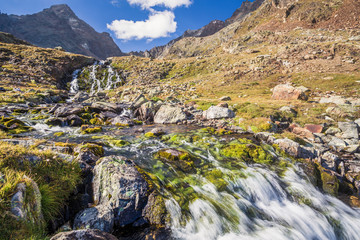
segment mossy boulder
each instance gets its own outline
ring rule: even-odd
[[[217,169],[213,169],[205,174],[205,178],[213,184],[214,184],[219,191],[223,191],[225,190],[227,186],[227,182],[224,179],[224,174],[220,171],[222,170]]]
[[[323,168],[319,166],[319,168],[321,179],[322,187],[323,191],[332,195],[336,196],[338,195],[339,187],[339,181],[337,177],[330,171]]]
[[[103,146],[96,144],[90,143],[86,143],[88,144],[85,144],[80,147],[80,151],[83,152],[89,151],[93,153],[95,155],[99,157],[105,156],[104,155],[104,150]]]
[[[162,196],[158,194],[155,191],[150,194],[148,198],[148,202],[143,211],[143,215],[145,220],[146,220],[152,225],[154,225],[158,227],[165,227],[169,226],[170,222],[170,216],[166,209],[165,202]]]
[[[195,172],[195,166],[194,157],[189,154],[188,152],[181,150],[174,149],[170,148],[172,149],[165,149],[158,151],[155,155],[155,157],[160,159],[161,160],[169,163],[184,172],[188,173]]]
[[[239,140],[231,143],[227,145],[221,149],[221,154],[227,157],[233,158],[250,163],[253,163],[268,164],[272,163],[274,160],[271,154],[267,152],[260,146],[253,144],[250,140],[244,139],[239,139]]]

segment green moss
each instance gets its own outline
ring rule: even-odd
[[[108,142],[112,145],[116,147],[122,147],[130,144],[129,142],[122,140],[109,140]]]
[[[194,159],[188,152],[172,149],[166,149],[158,151],[155,155],[155,158],[162,160],[174,165],[175,166],[179,169],[185,172],[194,172],[195,162],[194,164]]]
[[[225,190],[227,186],[227,182],[224,179],[224,175],[221,170],[217,169],[213,169],[205,174],[205,178],[215,185],[218,190],[219,191],[223,191]]]
[[[238,142],[233,143],[228,145],[222,149],[221,150],[221,154],[222,154],[227,157],[238,159],[247,162],[252,163],[269,164],[273,162],[273,157],[268,153],[260,146],[253,144],[244,143],[240,142],[243,141],[247,142],[249,140],[245,140],[243,139]]]
[[[155,134],[151,132],[148,132],[144,134],[144,137],[147,138],[156,138],[156,135]]]
[[[336,176],[335,176],[331,174],[323,168],[319,166],[320,173],[322,184],[322,188],[324,191],[325,192],[330,194],[336,196],[338,195],[339,185],[339,181]]]
[[[89,120],[90,124],[95,125],[102,125],[105,123],[99,118],[94,118]]]
[[[90,134],[102,132],[102,128],[101,126],[97,127],[91,127],[88,125],[82,125],[81,128],[81,133],[84,134]]]
[[[81,150],[84,151],[90,151],[95,154],[95,155],[100,157],[104,156],[104,148],[100,145],[89,143],[86,144],[81,146]]]
[[[49,117],[46,115],[39,115],[30,119],[33,120],[41,120],[46,119]]]
[[[57,132],[53,134],[55,135],[53,136],[60,137],[62,136],[66,133],[62,132]]]

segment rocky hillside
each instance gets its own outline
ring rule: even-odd
[[[236,10],[231,17],[224,21],[218,20],[214,20],[210,22],[210,23],[199,29],[193,30],[189,30],[185,31],[183,35],[171,41],[167,44],[163,46],[155,47],[149,51],[143,52],[132,53],[132,55],[139,56],[152,57],[157,58],[162,57],[167,54],[168,49],[178,41],[184,38],[195,37],[199,38],[204,37],[210,36],[216,33],[225,27],[235,22],[240,22],[247,17],[250,13],[254,11],[262,4],[264,0],[256,0],[253,2],[246,1],[242,3],[241,7]]]
[[[55,5],[36,14],[19,16],[14,15],[0,14],[0,31],[11,33],[18,38],[25,40],[34,45],[47,48],[52,48],[60,46],[69,52],[86,55],[100,59],[105,59],[112,56],[120,56],[124,55],[115,43],[108,33],[98,33],[90,26],[82,20],[78,18],[72,10],[66,5]]]

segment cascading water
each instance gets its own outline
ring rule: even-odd
[[[277,169],[261,164],[248,164],[242,163],[237,167],[238,162],[227,162],[219,155],[221,140],[211,138],[202,140],[205,145],[200,146],[185,138],[175,144],[171,139],[167,141],[148,140],[117,149],[117,153],[135,159],[141,168],[148,172],[151,178],[158,180],[157,188],[166,200],[166,207],[171,217],[172,238],[176,239],[220,240],[245,239],[355,239],[359,239],[360,233],[360,210],[349,207],[341,201],[334,197],[323,193],[311,184],[309,179],[300,166],[296,163],[289,163],[290,159],[280,156],[278,152],[270,146],[266,146],[268,153],[288,162],[288,166],[282,174]],[[195,173],[185,173],[166,163],[154,158],[154,154],[160,150],[170,147],[183,148],[201,160],[201,167]],[[213,183],[218,180],[224,181],[225,186]],[[210,181],[209,175],[215,173],[215,177]]]
[[[105,64],[105,61],[101,61],[99,62],[95,62],[92,66],[83,68],[82,70],[76,70],[72,75],[72,80],[70,83],[70,93],[73,94],[77,93],[79,90],[88,91],[91,95],[95,94],[100,91],[114,89],[124,84],[125,83],[123,79],[119,73],[112,68],[111,64]],[[84,87],[81,89],[80,85]]]

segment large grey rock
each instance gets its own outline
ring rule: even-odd
[[[186,115],[180,107],[173,106],[169,105],[162,105],[158,111],[157,112],[154,118],[154,123],[161,124],[173,124],[187,120],[187,116]]]
[[[29,221],[36,224],[43,224],[44,219],[43,218],[41,207],[41,194],[37,185],[36,182],[26,176],[24,176],[25,183],[19,183],[16,188],[16,192],[11,199],[11,213],[19,219],[25,221]]]
[[[338,105],[342,105],[349,104],[349,102],[346,98],[339,96],[332,96],[328,97],[322,97],[319,102],[321,104],[330,104],[330,103]]]
[[[321,164],[324,168],[329,169],[335,171],[336,171],[336,168],[339,162],[339,157],[336,155],[328,151],[321,156],[322,160]]]
[[[95,207],[86,209],[77,214],[74,220],[74,229],[97,229],[106,232],[111,232],[113,231],[114,221],[114,216],[113,209],[109,206],[111,205],[100,205]]]
[[[331,141],[327,144],[330,146],[332,146],[338,148],[343,148],[347,146],[345,145],[347,145],[345,141],[341,139],[336,137],[332,137]]]
[[[117,113],[121,113],[122,109],[122,107],[114,103],[102,102],[94,102],[96,103],[92,103],[90,108],[94,111],[99,112],[103,112],[108,111]]]
[[[339,122],[338,125],[339,129],[343,130],[342,131],[342,138],[349,139],[359,139],[359,135],[358,126],[355,122]]]
[[[284,139],[278,139],[273,142],[278,145],[280,149],[287,153],[288,154],[294,157],[298,157],[300,150],[300,144],[292,140],[286,138]]]
[[[52,237],[50,240],[116,240],[118,239],[114,236],[108,233],[95,229],[84,229],[82,230],[78,230],[66,232],[61,232]]]
[[[111,121],[111,123],[114,125],[122,126],[121,125],[133,126],[134,125],[134,121],[126,117],[120,116],[118,116],[114,118]]]
[[[142,210],[145,206],[147,202],[148,184],[144,178],[139,172],[135,164],[131,161],[125,158],[117,156],[108,156],[110,157],[105,157],[99,160],[99,164],[95,166],[94,171],[93,188],[94,200],[95,204],[109,206],[113,209],[114,215],[114,223],[118,226],[123,226],[134,223],[137,220],[142,216]]]
[[[203,112],[203,117],[207,119],[216,119],[229,118],[233,118],[235,117],[235,113],[231,110],[227,108],[216,106],[211,106],[209,109]]]

